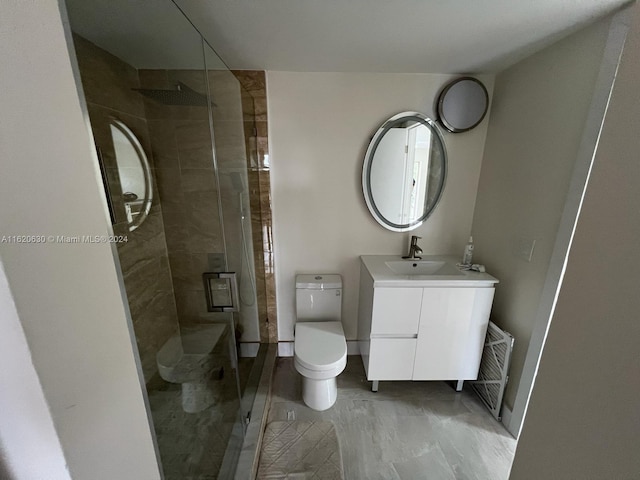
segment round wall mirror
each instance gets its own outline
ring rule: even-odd
[[[484,85],[478,80],[472,77],[463,77],[455,80],[446,85],[439,96],[437,108],[439,120],[445,128],[451,132],[456,133],[463,132],[471,129],[478,125],[483,119],[487,112],[489,101],[488,93]]]
[[[370,212],[378,223],[389,230],[401,232],[413,230],[422,224],[436,206],[441,197],[444,187],[446,175],[446,154],[444,142],[440,131],[432,120],[417,112],[403,112],[392,117],[379,128],[370,143],[365,156],[362,180],[365,200]]]
[[[129,230],[132,231],[139,227],[146,218],[150,210],[152,201],[152,183],[150,166],[146,155],[138,139],[126,125],[118,120],[112,119],[110,123],[110,129],[115,152],[123,203],[126,213]]]

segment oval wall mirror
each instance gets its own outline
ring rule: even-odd
[[[134,230],[140,226],[146,218],[150,210],[152,201],[152,188],[151,171],[148,159],[138,139],[126,125],[119,120],[114,119],[110,120],[110,129],[114,147],[124,207],[130,232]]]
[[[413,230],[422,224],[435,208],[442,195],[446,177],[446,152],[443,138],[438,128],[432,120],[417,112],[403,112],[392,117],[379,128],[370,143],[365,156],[362,181],[365,200],[370,212],[378,223],[389,230],[401,232]]]
[[[442,91],[439,96],[437,108],[439,120],[445,128],[451,132],[456,133],[467,131],[478,125],[483,119],[487,112],[489,101],[488,93],[484,85],[478,80],[472,77],[461,77],[447,84]]]

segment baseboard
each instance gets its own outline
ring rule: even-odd
[[[351,341],[347,341],[347,355],[360,355],[359,343],[356,339]]]
[[[290,357],[294,356],[294,342],[279,342],[278,345],[278,357]]]
[[[294,342],[278,342],[278,357],[290,357],[294,356]],[[347,343],[347,355],[359,355],[360,353],[359,344],[357,340],[348,340]]]
[[[517,439],[517,431],[515,434],[512,430],[511,422],[512,418],[512,410],[503,404],[501,411],[501,421],[507,430],[513,437]]]

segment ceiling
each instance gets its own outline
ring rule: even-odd
[[[65,0],[67,12],[72,30],[87,39],[138,69],[202,69],[204,64],[201,37],[186,18],[181,14],[171,0]],[[207,51],[207,66],[211,68],[224,67],[224,63],[219,60],[213,51]]]
[[[174,0],[214,48],[230,68],[311,72],[474,73],[499,71],[542,48],[624,5],[629,0],[340,0]],[[174,5],[168,0],[67,0],[72,29],[138,68],[196,68],[202,64],[197,39],[186,20],[176,14]]]

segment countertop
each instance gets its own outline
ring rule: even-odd
[[[374,287],[492,287],[500,281],[487,273],[460,270],[461,275],[404,275],[393,272],[385,263],[391,261],[404,261],[408,263],[423,261],[443,261],[455,266],[459,261],[458,257],[445,255],[424,255],[421,260],[402,259],[400,255],[362,255],[360,260],[373,279]]]

